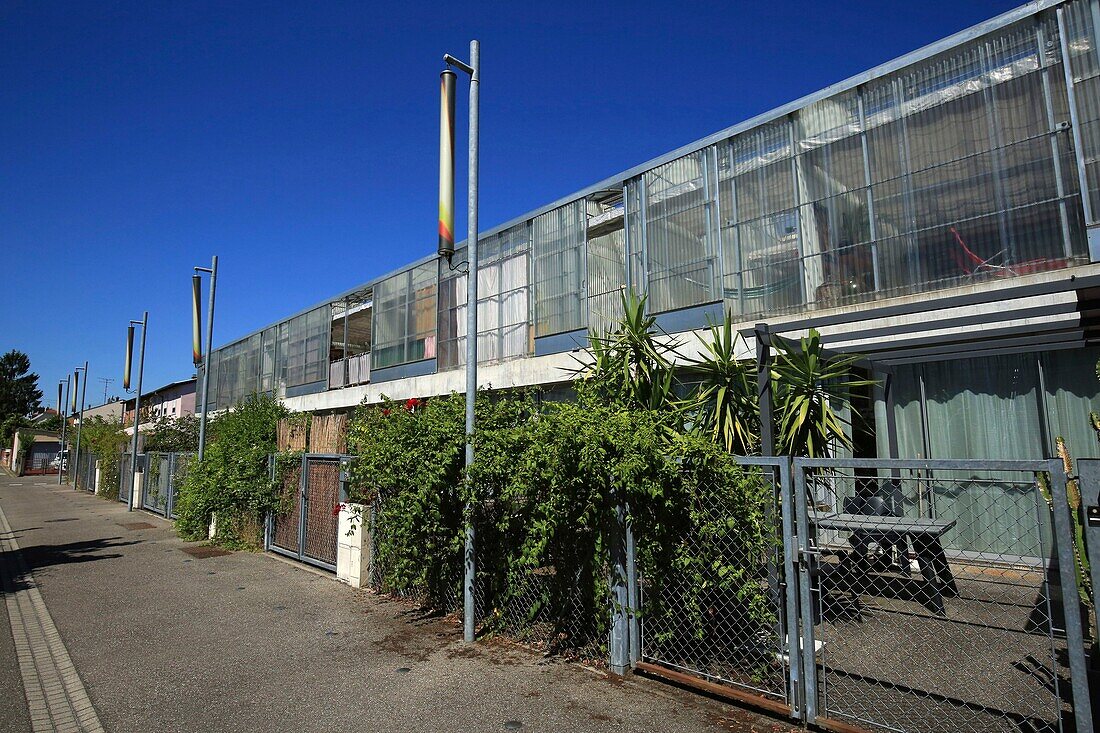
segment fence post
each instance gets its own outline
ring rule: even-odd
[[[636,546],[630,514],[630,508],[628,503],[625,509],[626,514],[624,526],[625,538],[628,615],[628,628],[630,656],[629,660],[632,667],[637,662],[641,661],[641,639],[639,618],[640,600],[640,592],[636,564]]]
[[[1060,460],[1052,460],[1050,473],[1051,481],[1051,495],[1057,553],[1065,619],[1067,649],[1069,656],[1075,720],[1079,731],[1092,730],[1092,715],[1089,679],[1086,668],[1083,630],[1079,613],[1080,603],[1076,579],[1076,558],[1074,552],[1075,531],[1068,503],[1066,477]],[[1084,528],[1084,546],[1076,549],[1089,555],[1094,605],[1097,591],[1096,581],[1100,574],[1097,566],[1100,554],[1100,508],[1100,460],[1079,459],[1077,463]],[[1088,552],[1090,544],[1094,549]]]
[[[626,533],[627,519],[625,506],[621,501],[616,508],[617,519],[615,536],[611,544],[612,576],[611,580],[612,622],[609,653],[611,672],[618,675],[626,675],[631,671],[630,604],[629,582],[627,568]]]

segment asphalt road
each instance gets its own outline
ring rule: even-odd
[[[0,502],[27,565],[107,732],[122,732],[395,731],[502,731],[520,723],[523,731],[794,731],[787,724],[640,677],[622,680],[497,641],[463,644],[460,626],[449,620],[421,619],[405,604],[350,589],[328,576],[267,555],[241,552],[206,558],[193,558],[165,520],[35,478],[0,477]],[[31,727],[6,612],[0,609],[0,731],[31,731]]]

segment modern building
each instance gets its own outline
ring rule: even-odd
[[[1100,456],[1087,414],[1100,406],[1095,341],[1100,304],[1100,15],[1095,0],[1038,0],[767,113],[734,125],[489,229],[480,235],[479,326],[480,384],[496,388],[565,382],[586,332],[611,322],[624,289],[644,291],[661,327],[690,342],[710,318],[731,310],[753,352],[755,323],[792,338],[816,327],[832,349],[861,352],[893,370],[891,396],[874,391],[874,424],[857,452],[908,457],[1036,458],[1051,454],[1055,437],[1063,435],[1076,455]],[[227,408],[252,391],[275,393],[296,411],[346,411],[364,400],[429,396],[464,390],[466,275],[431,254],[234,341],[211,353],[210,408]]]

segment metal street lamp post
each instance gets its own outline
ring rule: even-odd
[[[148,315],[146,310],[141,321],[129,320],[126,359],[123,379],[124,389],[128,389],[130,382],[130,372],[132,363],[134,330],[135,326],[141,326],[142,331],[139,362],[138,377],[136,389],[133,434],[131,450],[131,467],[129,493],[127,499],[128,511],[132,511],[134,507],[134,502],[140,421],[140,402],[142,386]]]
[[[70,475],[73,479],[74,489],[77,488],[76,483],[79,473],[79,460],[81,441],[82,426],[88,376],[88,361],[86,360],[83,367],[76,367],[74,370],[74,378],[79,371],[83,371],[84,375],[84,379],[81,385],[78,379],[77,383],[80,384],[81,391],[79,409],[79,415],[77,425],[77,436],[74,463],[77,474],[73,474],[70,470]],[[74,389],[74,400],[75,398],[75,387]]]
[[[218,262],[218,258],[215,254],[210,268],[200,267],[193,267],[195,273],[192,277],[193,309],[193,360],[196,367],[202,369],[200,420],[197,460],[202,462],[204,453],[206,429],[208,412],[209,358],[211,352]],[[201,315],[200,311],[201,293],[201,277],[199,273],[208,273],[210,277],[210,288],[208,304],[205,355],[203,351],[201,341]]]
[[[445,63],[467,73],[470,78],[469,105],[467,259],[466,399],[465,414],[466,445],[465,450],[465,464],[468,471],[474,460],[473,439],[475,424],[474,414],[477,383],[477,335],[478,265],[478,183],[480,48],[479,41],[470,41],[470,63],[466,64],[449,54],[444,55]],[[440,254],[449,261],[453,251],[453,146],[454,73],[446,69],[442,74],[440,189]],[[475,620],[474,584],[475,580],[475,532],[471,506],[467,505],[465,515],[464,640],[474,642]],[[451,234],[448,251],[446,234]]]
[[[67,377],[63,380],[59,380],[58,391],[58,413],[62,420],[62,424],[60,440],[60,455],[58,467],[58,484],[63,485],[63,478],[66,450],[65,439],[67,423],[66,412],[70,379],[71,378]],[[64,388],[64,399],[62,397]]]

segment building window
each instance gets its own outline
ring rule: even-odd
[[[645,237],[649,311],[662,312],[708,303],[720,299],[721,268],[718,259],[718,236],[716,202],[717,183],[715,149],[707,148],[661,166],[645,174]]]
[[[585,200],[579,200],[536,217],[532,223],[532,247],[534,259],[535,323],[535,337],[544,336],[587,328],[586,312],[584,307],[586,278],[584,253],[585,237]]]
[[[532,333],[528,303],[529,242],[527,225],[523,224],[484,239],[479,244],[478,313],[478,362],[491,362],[531,353]],[[467,313],[467,275],[460,271],[466,265],[466,249],[460,249],[452,259],[452,267],[441,261],[440,270],[438,328],[439,334],[439,369],[454,368],[465,364]]]
[[[371,353],[372,369],[378,369],[436,357],[437,264],[435,260],[390,277],[375,285],[374,296],[373,332],[374,344]]]

